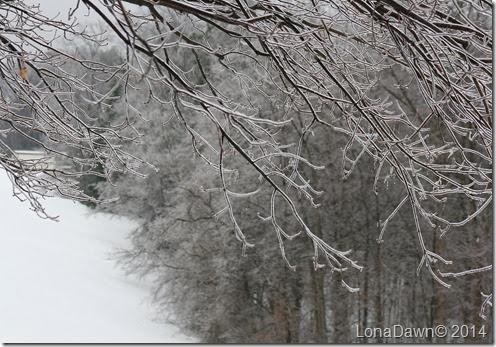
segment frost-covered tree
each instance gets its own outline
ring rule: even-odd
[[[207,165],[216,179],[201,182],[204,191],[217,197],[214,215],[227,219],[244,255],[259,241],[259,233],[250,230],[238,207],[248,205],[269,227],[289,270],[303,264],[290,251],[294,242],[308,243],[315,271],[329,270],[338,282],[353,293],[357,288],[355,278],[365,265],[349,249],[336,246],[348,223],[326,223],[331,232],[319,231],[313,209],[322,204],[329,183],[318,181],[330,167],[321,153],[326,144],[314,142],[327,137],[312,136],[320,131],[341,137],[343,144],[331,149],[340,155],[341,178],[349,179],[363,162],[375,173],[369,189],[380,197],[389,184],[398,186],[391,209],[380,217],[376,238],[380,243],[398,237],[414,240],[418,248],[417,274],[427,271],[438,284],[449,289],[453,280],[462,276],[491,276],[490,256],[485,264],[475,261],[473,266],[461,267],[449,259],[458,257],[441,244],[458,232],[470,236],[471,254],[479,258],[480,240],[491,233],[487,215],[492,205],[492,3],[488,1],[401,1],[390,0],[308,1],[82,0],[74,3],[82,11],[84,7],[98,14],[115,37],[115,44],[126,49],[125,61],[119,64],[95,62],[67,52],[39,33],[39,28],[57,28],[69,38],[76,36],[99,43],[101,39],[62,22],[49,20],[20,0],[0,3],[3,27],[0,35],[4,55],[0,67],[7,86],[20,100],[18,104],[1,95],[2,120],[27,137],[26,128],[42,134],[39,145],[74,162],[73,171],[47,170],[21,162],[3,142],[0,163],[10,173],[16,187],[26,194],[36,209],[42,209],[36,199],[37,188],[57,190],[70,197],[83,197],[71,179],[91,171],[110,178],[114,172],[136,171],[139,160],[125,151],[122,142],[141,140],[135,123],[148,101],[164,107],[163,123],[173,118],[188,136],[196,157]],[[124,122],[99,127],[78,103],[101,104],[111,99],[113,88],[122,88]],[[117,79],[109,88],[96,89],[79,74],[68,74],[63,65],[71,60],[97,76],[96,84]],[[391,227],[407,210],[413,224],[405,234]],[[476,286],[481,296],[480,315],[484,316],[493,295]],[[82,154],[66,154],[59,143],[78,150]],[[33,116],[23,118],[18,111],[27,105]],[[382,80],[398,76],[395,82],[379,88]],[[186,58],[177,60],[176,50],[188,52]],[[90,94],[80,101],[75,97],[82,90]],[[251,200],[260,201],[261,205],[249,206]],[[408,105],[410,95],[420,96]],[[51,178],[33,174],[40,170]],[[140,100],[131,96],[138,89]],[[104,170],[94,170],[99,163]]]
[[[295,204],[296,195],[306,196],[309,207],[318,207],[319,187],[302,171],[307,165],[316,170],[324,169],[319,162],[310,162],[302,154],[302,148],[316,128],[322,127],[343,135],[348,139],[342,150],[342,176],[347,178],[364,155],[374,159],[376,175],[375,189],[383,173],[403,186],[403,197],[381,224],[378,240],[382,242],[388,225],[402,208],[411,210],[421,254],[418,271],[426,268],[441,285],[449,287],[448,278],[462,275],[462,271],[447,270],[451,260],[425,243],[424,230],[439,230],[443,236],[453,227],[462,228],[491,205],[492,197],[492,63],[491,4],[487,2],[456,1],[408,2],[387,1],[291,2],[239,1],[227,2],[165,1],[152,2],[138,0],[109,2],[102,11],[92,0],[82,2],[105,17],[114,16],[118,24],[108,23],[124,44],[131,47],[138,74],[146,76],[151,99],[155,97],[157,89],[165,87],[172,92],[162,102],[173,106],[175,116],[181,118],[187,130],[191,118],[205,117],[217,134],[213,139],[202,138],[202,134],[191,133],[194,148],[207,164],[218,171],[220,185],[210,190],[224,195],[226,212],[231,220],[234,232],[244,250],[253,244],[235,217],[233,199],[271,192],[269,212],[263,217],[272,223],[283,257],[291,268],[295,265],[286,257],[285,244],[298,235],[311,239],[315,253],[315,269],[326,265],[333,271],[362,268],[348,252],[337,249],[314,233]],[[399,91],[417,90],[428,113],[407,113],[402,105],[388,93],[377,95],[375,88],[382,77],[399,69],[404,79],[389,87]],[[240,192],[225,179],[236,167],[231,158],[236,156],[259,175],[264,185],[259,188],[255,181],[250,191]],[[283,230],[276,217],[277,210],[290,206],[294,230]],[[449,213],[460,198],[473,202],[474,211],[454,217]],[[169,52],[180,47],[191,50],[191,58],[181,64],[168,59]],[[209,69],[199,58],[202,52],[218,62],[216,70]],[[260,106],[264,99],[270,100],[280,112],[266,112]],[[226,84],[242,91],[243,97],[234,98]],[[471,273],[491,270],[491,264],[473,269],[465,269]],[[212,44],[206,30],[214,31],[219,40]],[[290,136],[288,129],[297,126],[296,136]],[[190,72],[200,70],[201,80]],[[302,121],[297,121],[292,111],[297,111]],[[349,286],[343,276],[342,285]]]
[[[87,174],[98,175],[105,178],[113,171],[136,171],[143,161],[124,152],[119,147],[123,143],[136,141],[137,135],[131,131],[132,117],[120,124],[98,124],[99,114],[86,113],[88,104],[106,107],[111,103],[113,92],[130,76],[126,62],[116,60],[107,64],[72,49],[72,42],[79,40],[99,46],[106,44],[102,37],[76,28],[77,24],[74,20],[67,22],[46,17],[39,7],[30,6],[21,1],[1,1],[0,6],[1,25],[0,34],[1,60],[0,71],[2,79],[0,93],[0,124],[2,136],[0,140],[0,164],[8,173],[14,188],[13,192],[18,197],[29,201],[33,210],[43,217],[47,217],[39,197],[55,193],[69,198],[88,201],[93,200],[78,187],[78,179]],[[65,163],[55,169],[46,164],[46,158],[38,161],[20,159],[8,139],[11,135],[29,142],[30,146],[44,149],[48,157],[54,157]],[[88,73],[97,76],[92,82],[87,80]],[[56,38],[64,36],[64,44]],[[73,69],[76,64],[80,69]]]

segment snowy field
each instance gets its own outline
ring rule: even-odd
[[[28,203],[22,203],[12,196],[11,185],[4,171],[0,169],[0,259],[0,342],[35,343],[76,342],[83,343],[164,343],[195,342],[193,338],[182,335],[175,326],[153,323],[154,312],[148,301],[149,284],[134,278],[126,277],[108,256],[117,247],[126,245],[125,235],[134,226],[130,221],[104,214],[91,214],[84,205],[60,198],[52,198],[44,202],[49,214],[61,216],[59,222],[39,219],[29,208]]]

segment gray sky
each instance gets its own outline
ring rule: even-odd
[[[74,8],[77,4],[77,0],[25,0],[24,3],[31,5],[40,5],[40,8],[45,16],[52,18],[58,15],[57,19],[63,21],[67,21],[69,10],[70,8]],[[85,5],[81,2],[78,10],[76,13],[76,17],[80,23],[87,24],[97,20],[99,16],[91,10],[88,17],[88,11]]]
[[[75,8],[77,4],[78,0],[24,0],[25,4],[30,5],[39,6],[42,14],[48,18],[63,22],[68,22],[68,18],[69,10]],[[92,24],[102,21],[99,15],[93,11],[88,11],[88,9],[81,1],[77,10],[74,16],[77,20],[78,26],[76,30],[81,31],[87,26],[91,32],[100,32],[105,28],[92,28]],[[52,27],[50,30],[40,32],[41,35],[48,39],[51,39],[56,36]],[[56,40],[57,46],[65,45],[64,39],[65,39],[63,35],[57,35],[59,36]],[[111,32],[106,35],[110,39],[113,33]],[[99,1],[95,1],[95,5],[100,5]],[[108,12],[104,8],[104,13]]]

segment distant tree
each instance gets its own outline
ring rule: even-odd
[[[24,136],[31,137],[25,128],[42,134],[39,146],[73,161],[73,170],[41,170],[49,177],[36,175],[39,170],[20,161],[6,144],[1,142],[0,163],[9,173],[18,192],[27,196],[36,211],[44,212],[36,197],[50,190],[74,198],[89,198],[77,188],[77,179],[88,172],[110,178],[114,172],[138,171],[138,166],[147,164],[120,147],[123,142],[138,142],[140,137],[134,126],[143,102],[152,101],[166,106],[170,116],[178,120],[190,138],[195,154],[217,173],[218,184],[204,189],[225,199],[218,213],[224,211],[244,253],[256,242],[256,234],[248,235],[236,209],[240,199],[260,199],[267,202],[260,210],[260,217],[272,226],[283,258],[291,270],[296,264],[286,252],[290,240],[305,237],[312,246],[314,269],[328,267],[348,290],[355,291],[345,270],[362,268],[350,251],[340,251],[324,234],[320,236],[305,217],[309,208],[318,207],[321,185],[313,181],[308,169],[325,170],[319,155],[307,157],[303,147],[312,141],[312,134],[322,128],[347,139],[340,151],[342,178],[348,178],[365,157],[371,158],[376,176],[371,188],[380,195],[382,181],[402,185],[402,195],[392,211],[380,224],[378,239],[382,243],[394,231],[386,229],[404,208],[410,211],[420,252],[418,273],[425,267],[440,285],[450,287],[449,278],[491,272],[492,264],[451,271],[448,251],[426,242],[426,229],[443,236],[455,228],[462,228],[492,206],[492,3],[488,1],[397,1],[393,0],[305,1],[244,1],[82,0],[75,3],[99,14],[118,44],[126,48],[126,62],[106,64],[68,53],[41,34],[39,28],[55,28],[69,39],[78,38],[104,44],[102,40],[73,25],[51,20],[21,1],[0,2],[2,55],[0,70],[8,88],[19,98],[20,103],[11,102],[1,93],[1,119]],[[125,122],[102,127],[95,125],[95,116],[84,111],[79,102],[99,104],[108,101],[116,87],[122,88]],[[71,60],[98,77],[96,83],[121,82],[99,90],[85,81],[84,75],[67,73],[63,65]],[[417,91],[427,112],[412,113],[392,95]],[[400,70],[403,78],[379,96],[377,86],[382,77]],[[462,214],[451,213],[461,200],[473,205]],[[179,48],[191,53],[180,62],[170,57]],[[483,293],[482,316],[493,295]],[[28,105],[33,116],[23,118],[18,111]],[[142,100],[132,98],[133,90],[141,89]],[[205,120],[199,130],[193,126],[199,117]],[[74,96],[83,91],[89,95],[81,101]],[[59,143],[76,151],[66,155]],[[267,103],[275,106],[273,112],[262,106]]]

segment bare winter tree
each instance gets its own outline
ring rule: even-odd
[[[85,112],[84,104],[94,104],[104,108],[112,100],[110,85],[118,86],[117,81],[128,78],[126,64],[108,65],[89,60],[79,54],[69,55],[55,40],[61,35],[68,41],[83,40],[98,45],[105,45],[100,36],[87,34],[84,30],[75,30],[75,20],[68,23],[47,18],[38,7],[28,6],[21,1],[1,1],[0,6],[1,23],[0,38],[1,52],[0,71],[2,79],[0,93],[0,125],[1,129],[0,148],[0,162],[12,181],[15,195],[22,200],[27,199],[31,204],[32,209],[42,217],[50,218],[39,201],[41,197],[54,193],[74,199],[93,200],[78,188],[78,179],[84,174],[90,174],[107,176],[111,171],[135,170],[142,161],[120,150],[119,146],[124,142],[135,141],[137,136],[131,132],[124,134],[122,129],[130,129],[130,123],[97,126],[98,113],[91,115]],[[28,140],[34,145],[45,150],[47,156],[39,160],[20,160],[14,149],[4,139],[11,134]],[[51,156],[72,164],[70,170],[50,167],[48,163]],[[67,68],[78,64],[80,73],[69,73]],[[90,83],[86,77],[90,73],[98,76],[98,80]],[[105,168],[104,173],[94,170],[99,163]]]
[[[129,104],[127,122],[113,126],[97,126],[77,102],[76,96],[81,90],[90,93],[82,102],[105,104],[112,93],[110,88],[99,92],[81,76],[65,73],[64,64],[71,61],[99,74],[99,83],[122,86],[126,99],[135,88],[147,92],[148,102],[162,104],[172,111],[163,118],[179,120],[190,137],[195,154],[218,173],[219,185],[200,189],[223,196],[225,206],[214,215],[226,214],[244,251],[255,244],[236,217],[237,200],[268,194],[267,205],[258,216],[272,226],[283,258],[291,269],[296,267],[286,253],[287,242],[297,237],[309,238],[314,249],[314,270],[326,267],[339,274],[344,287],[354,291],[344,270],[362,268],[348,251],[339,250],[315,232],[300,209],[317,207],[322,188],[304,172],[327,169],[316,162],[309,161],[303,149],[315,130],[322,128],[348,138],[342,150],[342,178],[348,178],[365,155],[373,158],[376,179],[373,188],[379,194],[383,183],[403,185],[403,196],[379,224],[378,243],[388,238],[387,226],[403,208],[409,210],[415,222],[414,234],[422,254],[417,273],[425,267],[439,284],[449,288],[449,278],[491,271],[491,264],[478,268],[451,270],[449,256],[428,247],[424,235],[428,231],[440,238],[453,228],[462,228],[492,206],[492,3],[488,1],[394,0],[306,1],[190,0],[79,0],[74,7],[97,12],[121,46],[126,48],[127,61],[117,66],[102,64],[65,53],[39,32],[39,28],[54,27],[70,39],[76,37],[97,42],[97,37],[75,29],[74,25],[51,20],[19,0],[0,3],[2,52],[1,71],[4,82],[1,119],[25,137],[36,131],[44,135],[39,145],[74,162],[74,171],[47,170],[18,160],[10,147],[2,146],[1,165],[10,173],[18,190],[28,195],[35,209],[42,209],[34,194],[43,194],[38,188],[58,190],[64,195],[81,198],[72,180],[102,163],[105,175],[124,170],[136,171],[138,160],[119,148],[121,141],[137,141],[138,134],[132,132],[134,119],[139,115],[139,103]],[[417,91],[428,113],[407,111],[391,95]],[[378,96],[376,88],[382,77],[400,71],[403,79],[390,87],[393,92]],[[449,209],[462,198],[474,205],[467,215],[453,217]],[[189,59],[177,60],[172,55],[178,48],[190,52]],[[262,112],[264,102],[277,106],[273,113]],[[22,118],[17,111],[27,106],[33,115]],[[485,300],[480,315],[491,302],[491,293],[483,293]],[[307,199],[307,208],[294,203],[300,195]],[[238,180],[244,180],[248,190],[237,192]],[[198,118],[206,119],[208,126],[194,127]],[[281,219],[287,209],[293,224]],[[76,150],[67,155],[60,143]],[[248,169],[259,177],[244,174]]]

